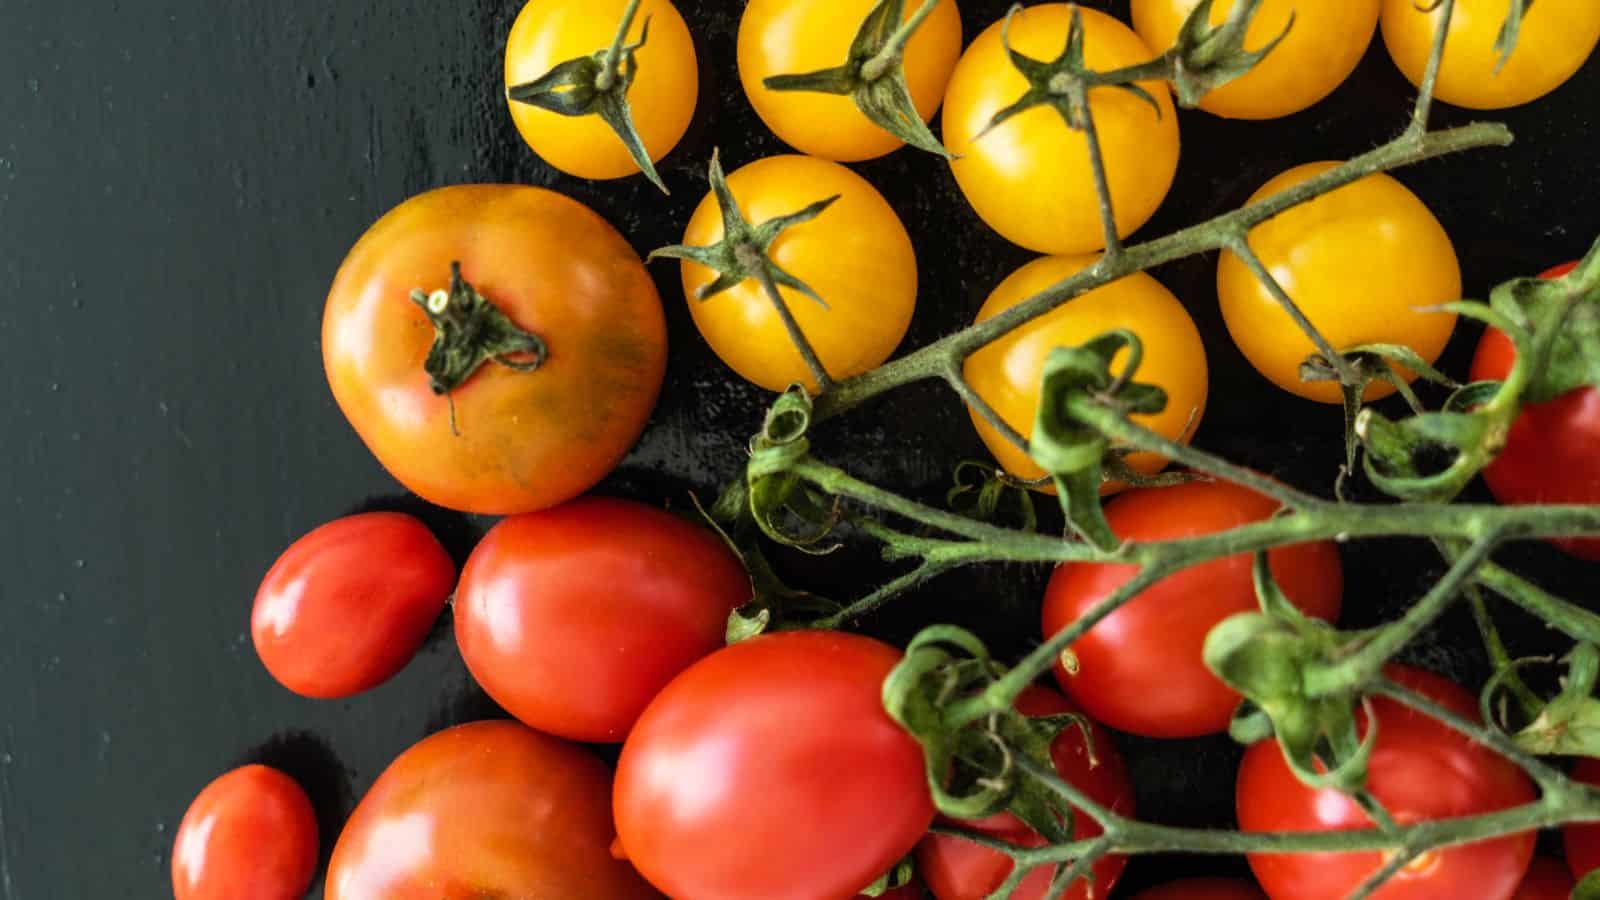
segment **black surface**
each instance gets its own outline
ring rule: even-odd
[[[297,699],[269,680],[247,639],[248,606],[259,577],[284,545],[314,525],[358,507],[406,502],[339,415],[322,377],[317,335],[325,289],[345,251],[375,217],[413,193],[442,184],[500,180],[554,185],[596,207],[643,251],[674,240],[703,191],[703,163],[719,144],[730,167],[783,149],[750,112],[733,71],[737,4],[724,0],[679,3],[699,39],[706,84],[695,128],[662,168],[675,196],[665,201],[641,179],[594,185],[556,177],[519,142],[500,100],[498,57],[517,2],[147,0],[141,3],[0,0],[0,521],[0,899],[165,897],[171,832],[193,794],[214,775],[247,758],[269,758],[309,781],[331,829],[389,759],[434,728],[496,712],[470,683],[449,639],[437,640],[398,678],[370,695],[331,704]],[[1600,121],[1600,61],[1553,96],[1502,115],[1519,136],[1515,149],[1477,152],[1399,174],[1439,214],[1457,243],[1469,293],[1578,255],[1600,229],[1595,137]],[[1313,111],[1270,124],[1242,124],[1183,114],[1184,157],[1177,186],[1145,234],[1160,233],[1231,207],[1288,165],[1369,150],[1402,124],[1412,91],[1377,44],[1352,81]],[[668,388],[643,443],[602,490],[674,504],[733,475],[765,400],[712,359],[689,323],[674,266],[656,269],[673,329]],[[1214,397],[1199,442],[1303,485],[1327,488],[1337,467],[1338,413],[1277,392],[1247,368],[1219,325],[1211,259],[1192,260],[1157,273],[1189,306],[1207,336]],[[908,347],[968,322],[990,287],[1029,256],[983,229],[938,161],[906,150],[858,168],[887,195],[911,227],[926,281]],[[931,498],[941,495],[954,462],[983,450],[953,397],[920,387],[875,404],[829,430],[823,452],[849,445],[859,473]],[[1012,655],[1031,641],[1042,573],[1008,568],[952,576],[870,625],[892,639],[909,635],[923,611],[979,628]],[[1126,740],[1146,816],[1174,823],[1227,823],[1235,751],[1223,740],[1169,743]],[[1348,550],[1347,624],[1386,619],[1437,570],[1425,548],[1372,544]],[[1471,679],[1481,674],[1480,654],[1465,619],[1451,619],[1412,658]],[[1507,552],[1554,586],[1593,587],[1593,574],[1539,545]],[[877,569],[863,547],[810,567],[818,585],[863,589]],[[1146,859],[1129,866],[1127,886],[1236,863]],[[462,551],[485,524],[437,511],[428,517]],[[966,0],[967,37],[1003,13],[1009,0]],[[1547,648],[1543,631],[1524,622],[1509,630],[1520,651]],[[1464,326],[1445,361],[1461,373],[1476,329]]]

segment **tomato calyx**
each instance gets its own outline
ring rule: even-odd
[[[892,869],[885,873],[867,887],[860,891],[861,896],[877,898],[911,884],[915,877],[915,865],[911,856],[903,859]]]
[[[848,96],[868,119],[906,144],[948,159],[955,158],[932,133],[916,108],[904,73],[903,60],[905,48],[918,29],[941,0],[925,0],[909,19],[904,19],[905,0],[879,0],[863,21],[856,34],[845,62],[839,66],[808,73],[784,74],[763,79],[764,87],[774,91],[802,91]]]
[[[534,372],[548,357],[548,348],[540,336],[519,327],[503,312],[474,288],[463,276],[459,262],[451,262],[450,289],[426,293],[419,289],[412,292],[411,299],[423,312],[435,328],[435,340],[424,363],[433,393],[446,396],[458,388],[484,365],[491,362],[521,373]]]
[[[1594,690],[1600,671],[1600,650],[1592,644],[1580,643],[1566,656],[1567,674],[1562,680],[1560,693],[1545,704],[1533,721],[1513,735],[1513,742],[1523,750],[1540,755],[1600,756],[1600,699],[1594,698]]]
[[[649,36],[650,16],[645,16],[637,42],[626,43],[627,34],[632,28],[641,0],[630,0],[612,44],[587,56],[564,61],[537,79],[510,87],[507,91],[508,99],[569,117],[597,115],[615,132],[642,173],[666,195],[670,192],[658,172],[633,121],[627,95],[638,73],[637,51],[645,46]]]
[[[1206,94],[1247,74],[1286,38],[1294,26],[1296,16],[1292,11],[1289,21],[1282,32],[1258,50],[1248,50],[1245,46],[1246,35],[1262,0],[1245,0],[1235,3],[1225,21],[1216,27],[1209,24],[1214,0],[1202,0],[1191,12],[1181,28],[1175,44],[1163,57],[1170,65],[1170,79],[1181,106],[1188,108],[1196,108]]]

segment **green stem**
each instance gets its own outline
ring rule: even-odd
[[[1089,111],[1088,88],[1082,79],[1075,79],[1070,88],[1071,101],[1083,111],[1083,131],[1088,150],[1092,173],[1096,190],[1099,213],[1102,224],[1106,258],[1114,257],[1122,252],[1122,243],[1115,217],[1112,197],[1106,172],[1101,145],[1093,116]]]
[[[1025,454],[1029,452],[1029,440],[1008,423],[970,384],[959,369],[954,369],[945,373],[944,379],[970,409],[1003,438]]]
[[[1310,340],[1320,355],[1338,372],[1341,385],[1353,385],[1358,383],[1358,377],[1343,354],[1329,342],[1303,312],[1298,305],[1267,268],[1250,245],[1245,234],[1241,233],[1229,245],[1229,249],[1239,258]]]
[[[1501,673],[1501,683],[1516,701],[1520,710],[1526,719],[1530,721],[1536,718],[1543,704],[1522,679],[1501,639],[1487,607],[1487,602],[1478,584],[1470,584],[1466,588],[1473,616],[1492,666],[1497,673]]]
[[[806,336],[781,293],[764,259],[762,248],[750,243],[741,243],[736,247],[735,252],[741,265],[754,276],[766,294],[780,318],[793,345],[801,357],[816,383],[818,393],[823,393],[831,389],[834,383],[811,343]]]
[[[618,75],[618,67],[626,37],[635,19],[641,0],[629,0],[619,27],[610,45],[602,58],[601,70],[596,77],[595,87],[598,91],[603,92],[610,90]]]
[[[1521,749],[1501,731],[1492,727],[1483,726],[1424,696],[1385,679],[1381,679],[1374,684],[1374,693],[1390,698],[1443,723],[1477,743],[1481,743],[1524,769],[1543,790],[1558,793],[1562,791],[1567,780],[1563,773]]]
[[[1439,24],[1435,32],[1428,62],[1425,70],[1411,122],[1407,134],[1423,135],[1427,130],[1444,48],[1454,13],[1455,0],[1441,0],[1442,11]]]
[[[863,81],[875,81],[889,72],[901,62],[906,47],[922,24],[942,0],[924,0],[920,7],[909,17],[902,22],[890,36],[881,50],[862,66],[860,75]]]
[[[1068,867],[1057,874],[1043,900],[1061,900],[1074,883],[1080,879],[1090,875],[1093,866],[1111,850],[1111,841],[1103,838],[1080,856]]]
[[[1476,573],[1478,582],[1535,615],[1553,627],[1580,641],[1600,644],[1600,616],[1548,592],[1515,574],[1493,563],[1487,563]]]

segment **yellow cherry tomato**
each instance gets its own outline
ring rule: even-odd
[[[1451,239],[1423,202],[1398,181],[1384,174],[1374,174],[1292,209],[1251,230],[1248,245],[1309,320],[1336,350],[1380,342],[1408,346],[1431,364],[1443,350],[1456,324],[1456,314],[1426,309],[1461,298],[1461,273]],[[1225,323],[1236,344],[1255,368],[1274,383],[1298,396],[1329,403],[1341,403],[1340,387],[1334,382],[1303,382],[1300,377],[1300,365],[1317,351],[1311,341],[1238,256],[1224,251],[1218,267],[1218,290]],[[1250,203],[1277,194],[1337,166],[1332,161],[1301,165],[1272,179],[1251,197]],[[1393,392],[1392,386],[1377,381],[1365,393],[1372,401]]]
[[[750,0],[742,15],[737,42],[737,64],[745,93],[761,119],[779,138],[804,153],[836,161],[851,162],[876,158],[903,146],[900,140],[868,119],[848,96],[810,92],[769,90],[763,80],[779,75],[808,73],[844,65],[861,24],[876,5],[878,0]],[[962,47],[962,28],[956,0],[943,0],[921,25],[905,49],[903,66],[912,99],[924,122],[930,120],[937,109]],[[904,16],[909,19],[922,0],[906,0]]]
[[[1025,437],[1031,437],[1040,398],[1044,363],[1054,349],[1081,345],[1106,332],[1127,328],[1141,339],[1145,356],[1134,380],[1163,387],[1170,402],[1161,414],[1133,416],[1134,421],[1167,437],[1187,443],[1204,411],[1208,393],[1208,367],[1201,336],[1185,308],[1166,288],[1148,274],[1136,273],[1084,294],[990,344],[968,358],[963,369],[966,380],[1003,420]],[[1097,262],[1098,255],[1042,257],[1020,268],[997,287],[978,312],[977,322],[989,319]],[[982,439],[1009,474],[1027,480],[1041,479],[1046,473],[1021,450],[974,412],[972,417]],[[1153,454],[1137,453],[1127,459],[1133,469],[1148,475],[1159,471],[1168,461]],[[1119,372],[1126,359],[1125,350],[1114,362]]]
[[[1205,95],[1200,108],[1224,117],[1243,119],[1272,119],[1306,109],[1327,96],[1352,73],[1370,44],[1378,24],[1380,0],[1263,0],[1251,22],[1245,42],[1246,50],[1260,50],[1284,31],[1293,16],[1293,25],[1285,38],[1247,74]],[[1174,44],[1185,21],[1202,0],[1132,0],[1132,17],[1136,31],[1153,50],[1162,51]],[[1209,17],[1213,26],[1224,23],[1236,4],[1236,0],[1216,0]]]
[[[669,0],[643,0],[627,36],[628,43],[637,42],[649,18],[648,42],[636,52],[638,70],[627,96],[635,128],[652,161],[659,161],[679,142],[693,117],[698,93],[698,66],[692,38],[683,18]],[[515,20],[508,38],[505,61],[505,83],[508,88],[538,79],[563,62],[592,54],[610,46],[623,18],[628,0],[530,0]],[[613,179],[638,174],[640,170],[615,132],[596,115],[570,117],[515,101],[508,101],[513,121],[525,141],[541,157],[560,171],[586,179]]]
[[[811,157],[784,155],[755,161],[728,175],[727,184],[747,221],[755,225],[792,213],[836,194],[840,198],[813,220],[789,227],[770,245],[768,256],[777,266],[813,289],[828,304],[826,308],[801,292],[780,286],[780,293],[831,378],[842,379],[874,368],[888,359],[908,329],[915,304],[918,274],[912,243],[896,212],[869,182],[840,164]],[[685,260],[681,277],[694,322],[715,353],[741,376],[768,390],[781,391],[798,382],[815,392],[818,388],[764,288],[753,278],[701,301],[696,293],[718,277],[712,269]],[[714,196],[708,195],[696,209],[687,227],[684,244],[709,247],[724,238],[722,218]]]
[[[1556,89],[1580,69],[1600,40],[1600,3],[1595,0],[1539,0],[1528,5],[1514,52],[1499,71],[1500,55],[1493,47],[1509,10],[1509,0],[1456,0],[1434,94],[1443,102],[1474,109],[1500,109],[1528,103]],[[1410,82],[1420,85],[1431,51],[1436,29],[1443,18],[1442,8],[1425,13],[1411,0],[1383,0],[1382,32],[1391,56]]]
[[[959,157],[950,164],[961,190],[982,219],[1011,242],[1043,253],[1082,253],[1104,248],[1104,239],[1087,141],[1082,133],[1069,129],[1055,108],[1040,105],[1017,115],[977,140],[995,114],[1021,98],[1029,87],[1002,46],[1002,23],[995,23],[972,43],[957,66],[945,98],[942,133],[948,149]],[[1090,105],[1102,149],[1119,234],[1126,235],[1145,223],[1160,205],[1173,182],[1179,155],[1178,123],[1166,85],[1160,82],[1139,82],[1156,100],[1161,112],[1125,90],[1105,86],[1091,91]],[[1079,6],[1083,21],[1085,62],[1091,70],[1106,71],[1147,61],[1154,55],[1131,29],[1104,13]],[[1054,60],[1061,54],[1069,31],[1070,11],[1066,3],[1030,7],[1015,16],[1009,31],[1013,49],[1033,59]]]

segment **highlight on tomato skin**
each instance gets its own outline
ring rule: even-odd
[[[176,832],[171,858],[171,877],[175,900],[299,900],[310,887],[318,860],[318,830],[315,812],[304,790],[292,778],[277,770],[261,765],[248,765],[228,772],[207,785],[191,803]]]

